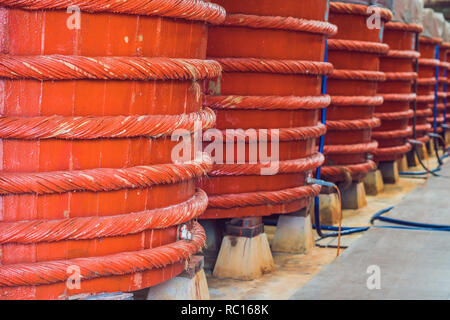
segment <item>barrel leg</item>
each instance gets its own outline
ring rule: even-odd
[[[403,157],[397,160],[397,165],[399,173],[400,172],[406,172],[408,169],[408,164],[407,157],[405,154]]]
[[[341,202],[339,197],[337,193],[332,189],[328,189],[327,187],[323,187],[320,195],[319,196],[319,203],[320,225],[334,225],[338,223],[340,218],[341,212]],[[315,225],[316,223],[314,214],[311,214],[312,221]]]
[[[158,285],[150,288],[147,296],[147,300],[208,300],[210,299],[206,276],[203,268],[204,264],[204,258],[200,256],[193,256],[190,261],[186,270],[179,276]]]
[[[377,195],[383,192],[384,190],[384,184],[382,172],[379,170],[375,170],[368,173],[364,180],[364,185],[366,193],[366,194],[371,195]]]
[[[274,270],[274,264],[272,255],[267,237],[264,231],[264,226],[260,217],[235,219],[226,225],[225,231],[226,235],[223,240],[216,264],[214,269],[213,276],[217,278],[223,279],[227,278],[241,280],[253,280],[259,278],[263,275]]]
[[[366,194],[363,182],[353,182],[349,185],[344,188],[340,188],[341,192],[342,200],[342,209],[359,209],[364,207],[367,205],[367,201]]]
[[[279,218],[277,227],[272,244],[272,250],[275,252],[281,252],[299,254],[306,254],[310,252],[314,245],[314,241],[311,218],[310,211],[306,209],[300,210],[302,211],[287,215],[281,215]]]

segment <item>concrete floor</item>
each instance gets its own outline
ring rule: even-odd
[[[336,241],[331,239],[321,243],[322,247],[316,247],[309,255],[274,254],[276,268],[274,272],[254,281],[219,280],[207,275],[211,299],[249,300],[260,299],[350,299],[390,298],[394,299],[435,298],[450,299],[450,234],[445,232],[434,232],[404,231],[394,232],[390,229],[372,229],[367,233],[343,237],[342,243],[344,247],[349,247],[336,260]],[[344,210],[343,226],[366,226],[375,212],[390,206],[396,206],[395,210],[388,216],[423,222],[450,224],[450,179],[440,178],[431,178],[427,181],[420,179],[402,178],[397,185],[386,185],[383,193],[375,197],[368,196],[368,206],[359,210]],[[366,284],[368,276],[366,268],[371,265],[381,266],[382,290],[368,290]],[[425,273],[413,266],[420,262],[422,267],[434,268]],[[270,242],[274,232],[274,227],[267,227],[266,231]],[[450,177],[450,163],[447,163],[442,174]],[[440,210],[430,210],[431,205],[440,205]],[[435,161],[430,161],[430,167],[434,166]],[[418,203],[411,203],[414,199]]]

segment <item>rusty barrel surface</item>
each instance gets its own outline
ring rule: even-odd
[[[381,126],[374,129],[372,136],[378,143],[378,149],[373,152],[375,161],[395,161],[411,150],[411,146],[407,141],[412,133],[412,129],[409,125],[409,121],[414,115],[412,108],[412,104],[416,98],[412,85],[415,79],[417,79],[417,74],[414,69],[414,64],[420,56],[419,52],[415,51],[415,42],[416,34],[422,32],[423,28],[420,25],[408,24],[397,22],[390,22],[385,25],[383,40],[389,47],[388,54],[380,58],[380,70],[386,73],[386,81],[378,84],[378,94],[382,96],[384,101],[382,105],[376,106],[375,111],[375,116],[381,120]]]
[[[0,136],[1,171],[0,176],[0,299],[64,299],[74,294],[131,291],[152,286],[174,277],[184,270],[185,261],[205,245],[205,233],[194,220],[207,208],[206,193],[196,188],[196,179],[212,168],[209,159],[174,164],[170,154],[176,143],[170,136],[177,129],[193,132],[194,122],[201,122],[205,129],[214,126],[215,114],[202,106],[201,86],[205,79],[217,77],[221,72],[220,64],[206,60],[207,23],[221,23],[226,15],[222,7],[207,2],[190,0],[185,1],[157,0],[143,5],[141,1],[79,1],[81,28],[68,29],[66,9],[73,1],[24,1],[0,0],[1,40],[0,72],[2,93]],[[192,241],[180,240],[178,227],[186,223],[192,234]],[[79,276],[80,286],[67,286],[66,281],[71,274]]]
[[[436,49],[436,45],[440,44],[443,40],[436,38],[429,38],[421,36],[419,39],[419,48],[421,56],[419,60],[418,85],[417,100],[417,117],[416,122],[417,140],[423,142],[427,142],[431,139],[426,134],[433,131],[435,93],[436,77],[436,69],[440,64],[439,60],[435,59]]]
[[[316,152],[316,139],[325,133],[325,127],[319,123],[319,110],[328,106],[330,101],[328,95],[321,96],[321,76],[332,71],[331,64],[323,62],[326,37],[336,32],[336,27],[326,22],[327,0],[313,1],[284,0],[275,2],[267,0],[252,1],[222,0],[217,2],[227,10],[227,17],[224,23],[210,28],[207,54],[208,58],[216,60],[222,65],[224,75],[216,82],[210,81],[205,104],[216,112],[219,136],[229,136],[232,129],[244,129],[223,146],[225,161],[215,164],[212,173],[202,181],[202,188],[209,194],[209,205],[203,219],[257,216],[295,212],[307,206],[311,198],[319,193],[320,187],[316,185],[306,185],[306,177],[323,163],[323,156]],[[276,148],[279,152],[278,170],[265,175],[260,170],[267,167],[259,151],[266,148],[270,154]],[[241,160],[238,155],[238,144],[232,141],[245,141]],[[254,140],[249,138],[251,129],[256,131]],[[227,154],[227,148],[237,152]],[[261,146],[267,141],[267,148]],[[260,130],[268,130],[266,135]]]
[[[328,41],[329,53],[329,60],[335,68],[328,81],[328,92],[331,97],[331,103],[327,113],[327,133],[325,143],[326,162],[322,172],[324,179],[336,182],[340,182],[348,180],[359,181],[363,179],[367,173],[377,167],[374,161],[368,159],[368,155],[377,150],[378,143],[372,139],[372,129],[380,126],[380,120],[374,117],[375,107],[383,104],[383,98],[377,94],[378,83],[386,79],[386,75],[380,71],[380,56],[387,54],[389,47],[382,43],[383,25],[392,18],[392,14],[389,10],[380,8],[375,9],[380,17],[380,26],[369,29],[368,20],[371,15],[365,5],[337,2],[330,2],[330,22],[338,26],[338,34]]]

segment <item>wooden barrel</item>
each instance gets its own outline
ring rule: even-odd
[[[383,161],[391,162],[401,158],[405,154],[411,150],[411,146],[407,141],[412,133],[412,129],[409,125],[409,121],[414,115],[412,108],[412,104],[416,98],[412,85],[417,76],[414,67],[415,63],[421,54],[415,50],[415,44],[416,34],[422,32],[423,28],[419,25],[400,23],[402,22],[390,22],[385,25],[384,34],[384,43],[389,46],[389,51],[387,55],[380,58],[380,70],[386,73],[386,81],[378,84],[378,94],[382,96],[384,101],[383,104],[375,108],[375,116],[381,120],[381,126],[374,129],[372,136],[378,143],[378,148],[374,153],[374,160],[378,162]]]
[[[419,41],[419,48],[421,56],[419,60],[418,85],[417,100],[417,117],[416,122],[417,140],[426,143],[431,139],[426,134],[433,131],[433,117],[435,98],[436,74],[436,68],[441,64],[439,60],[435,59],[436,53],[436,45],[440,44],[443,40],[436,38],[428,38],[420,36]]]
[[[378,83],[386,79],[385,73],[380,72],[380,56],[388,53],[389,47],[382,43],[383,29],[384,24],[392,18],[392,13],[388,9],[377,8],[371,14],[366,5],[339,2],[330,2],[330,22],[338,26],[338,34],[328,41],[329,55],[329,60],[335,68],[328,81],[328,92],[331,96],[331,104],[327,112],[327,132],[324,152],[326,156],[326,161],[321,173],[324,179],[335,182],[341,182],[351,179],[355,181],[360,181],[377,166],[373,161],[368,159],[368,155],[376,151],[378,143],[372,139],[372,129],[380,125],[380,120],[374,117],[374,109],[383,103],[383,98],[377,94]],[[371,20],[374,13],[379,17],[379,25],[370,26],[370,22],[377,23],[376,19]]]
[[[448,61],[448,52],[450,49],[450,43],[443,42],[439,46],[439,62],[440,60],[439,69],[438,83],[437,104],[437,118],[436,116],[437,132],[442,134],[443,130],[442,125],[446,122],[444,116],[445,112],[445,117],[449,117],[446,112],[447,106],[447,82],[448,80],[447,75],[447,71],[450,66],[450,64]],[[434,117],[432,117],[427,120],[434,125]]]
[[[194,220],[206,209],[207,199],[205,192],[196,189],[196,179],[212,168],[208,159],[174,163],[170,153],[178,141],[171,141],[171,135],[178,129],[191,133],[197,121],[206,129],[214,126],[215,116],[211,110],[203,110],[201,88],[205,79],[217,77],[221,72],[220,64],[206,60],[207,23],[221,23],[226,15],[222,7],[205,1],[193,0],[180,1],[166,0],[147,1],[131,0],[118,2],[111,0],[76,1],[79,7],[66,9],[73,1],[26,1],[0,0],[1,35],[0,82],[2,90],[0,137],[1,172],[0,177],[0,299],[65,299],[72,295],[136,290],[152,286],[177,276],[184,270],[186,260],[204,246],[205,233]],[[180,236],[180,225],[187,226],[184,235]]]
[[[312,198],[320,192],[320,186],[306,184],[306,178],[323,163],[323,156],[316,152],[316,139],[325,133],[325,127],[319,123],[319,110],[329,105],[329,97],[321,94],[322,76],[332,71],[331,64],[323,62],[326,37],[336,32],[336,27],[327,22],[327,0],[309,1],[285,0],[275,2],[271,0],[221,0],[217,2],[227,10],[227,17],[224,23],[210,28],[207,54],[208,58],[216,60],[222,65],[223,73],[218,82],[210,81],[205,104],[216,112],[218,135],[226,138],[234,134],[222,147],[225,160],[217,159],[212,172],[202,180],[202,188],[209,194],[209,207],[201,219],[260,216],[295,212],[306,207]],[[264,149],[279,151],[274,162],[279,168],[267,174],[262,171],[268,167],[260,153]],[[237,149],[241,140],[241,158]],[[227,154],[227,149],[236,151]],[[249,137],[253,132],[255,137]],[[243,132],[237,133],[240,128]]]

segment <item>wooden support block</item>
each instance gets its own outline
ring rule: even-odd
[[[384,185],[383,178],[382,174],[380,170],[377,170],[369,172],[365,178],[364,183],[366,194],[371,195],[377,195],[382,192],[384,191]]]
[[[426,148],[428,154],[428,157],[434,157],[436,156],[435,149],[434,140],[432,137],[428,143],[427,141]]]
[[[418,166],[420,165],[419,160],[416,153],[414,149],[409,152],[408,152],[406,156],[407,156],[407,160],[408,166],[409,168],[413,168]]]
[[[147,300],[208,300],[210,299],[206,276],[203,267],[203,257],[194,256],[185,272],[177,277],[150,288],[147,296]]]
[[[341,210],[341,202],[337,193],[333,192],[334,193],[320,194],[319,197],[319,203],[320,221],[321,225],[334,225],[338,223],[340,218]],[[315,218],[314,214],[311,214],[311,219],[313,224],[315,224]]]
[[[422,143],[422,144],[416,146],[418,153],[419,156],[421,160],[427,160],[428,158],[428,154],[426,145]]]
[[[281,252],[299,254],[306,254],[310,252],[314,245],[314,240],[312,227],[311,216],[308,211],[308,210],[304,209],[299,212],[292,214],[280,216],[278,222],[272,245],[272,250],[275,252]]]
[[[399,182],[400,176],[399,178],[399,173],[398,166],[396,161],[392,161],[394,162],[380,162],[378,166],[379,170],[381,173],[383,180],[384,183],[389,184],[395,184]]]
[[[342,199],[342,209],[359,209],[365,207],[367,204],[366,194],[363,182],[353,182],[343,190],[340,187]]]
[[[224,237],[217,261],[214,269],[213,276],[222,279],[253,280],[261,277],[261,276],[274,270],[274,263],[266,233],[262,233],[252,238],[232,236],[228,235]]]
[[[447,145],[450,145],[450,131],[446,131],[445,134],[445,140]]]
[[[397,160],[397,165],[399,173],[400,172],[406,172],[408,169],[408,164],[407,157],[405,154],[401,159]]]

